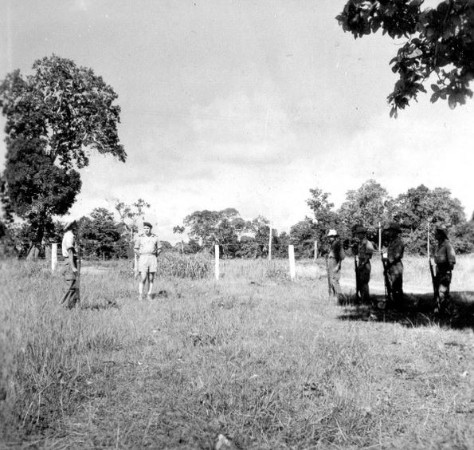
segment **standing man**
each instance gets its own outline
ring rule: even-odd
[[[386,229],[387,237],[389,242],[387,247],[386,264],[388,280],[390,285],[390,291],[392,295],[392,299],[395,304],[395,306],[402,307],[404,302],[403,289],[403,268],[402,257],[403,259],[405,245],[401,238],[401,228],[398,223],[392,222]]]
[[[139,292],[139,300],[143,299],[143,292],[145,284],[148,280],[148,288],[147,299],[152,300],[152,293],[155,274],[157,270],[157,257],[161,251],[161,246],[157,236],[151,233],[152,226],[150,222],[143,222],[143,234],[138,235],[134,247],[134,251],[138,258],[138,269],[140,273]]]
[[[437,249],[434,257],[436,265],[436,278],[435,278],[438,294],[437,298],[438,302],[437,308],[438,312],[447,312],[451,310],[452,306],[450,296],[450,287],[452,276],[452,271],[456,262],[455,253],[454,249],[449,240],[446,228],[440,226],[435,229],[435,238],[437,241]]]
[[[70,283],[69,289],[63,297],[61,303],[65,304],[68,309],[72,309],[80,302],[79,279],[79,270],[77,252],[77,245],[76,238],[78,226],[77,221],[74,220],[67,223],[64,229],[65,233],[62,240],[62,255],[64,259],[63,265],[64,263],[63,274],[66,281]]]
[[[367,229],[363,226],[356,226],[355,233],[359,242],[358,246],[357,257],[358,260],[356,266],[357,267],[356,274],[357,279],[356,286],[358,285],[360,291],[355,294],[358,301],[360,295],[360,300],[364,303],[369,303],[370,299],[369,285],[371,273],[371,260],[374,250],[373,244],[367,239]]]
[[[342,294],[339,282],[340,278],[341,264],[345,256],[341,241],[336,230],[330,229],[327,236],[328,240],[328,246],[326,256],[326,260],[328,275],[329,295],[335,295],[340,304],[342,301]]]

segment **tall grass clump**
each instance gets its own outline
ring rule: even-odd
[[[177,253],[167,252],[160,255],[158,263],[158,271],[157,275],[164,277],[169,276],[181,278],[202,279],[208,277],[211,269],[211,261],[208,256],[199,254],[193,255],[182,255]]]

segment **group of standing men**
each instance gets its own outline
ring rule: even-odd
[[[161,251],[161,245],[157,236],[151,232],[152,228],[152,223],[144,221],[143,226],[143,232],[136,237],[134,244],[134,249],[136,269],[140,275],[139,288],[139,300],[143,299],[144,291],[146,283],[148,282],[147,299],[152,299],[152,295],[155,275],[157,271],[157,258]],[[69,284],[68,289],[61,301],[67,308],[72,309],[80,303],[80,294],[79,283],[80,269],[79,264],[77,235],[78,225],[77,221],[73,220],[66,224],[64,230],[65,232],[62,241],[63,268],[62,272],[65,279]]]
[[[387,298],[395,307],[404,307],[403,282],[403,260],[405,245],[401,237],[401,229],[399,223],[391,223],[384,229],[388,242],[386,252],[382,254],[382,260]],[[157,271],[157,258],[161,251],[161,246],[157,236],[151,232],[152,226],[150,222],[143,222],[143,233],[139,234],[135,240],[134,249],[138,272],[140,273],[139,292],[139,299],[142,299],[146,283],[148,283],[147,299],[151,299],[155,275]],[[436,273],[433,280],[436,299],[438,303],[437,307],[440,311],[449,309],[449,295],[452,273],[456,261],[454,249],[449,241],[446,227],[436,227],[435,238],[438,244],[434,257],[436,265]],[[76,235],[78,227],[78,223],[74,220],[66,224],[62,244],[62,254],[64,259],[63,274],[69,283],[69,287],[61,302],[69,308],[73,308],[80,302],[79,281],[79,264],[77,240]],[[369,285],[371,274],[371,260],[375,251],[374,246],[367,236],[367,229],[362,226],[357,226],[354,231],[357,244],[353,249],[355,260],[356,286],[356,302],[370,303]],[[343,298],[339,281],[340,277],[342,262],[345,257],[344,249],[337,231],[332,229],[327,233],[328,243],[326,250],[326,260],[328,275],[329,293],[335,295],[341,303]]]
[[[405,300],[403,292],[403,260],[405,245],[401,237],[402,230],[398,223],[392,222],[383,230],[387,240],[386,252],[381,253],[386,291],[386,299],[389,305],[384,302],[379,303],[378,307],[392,306],[403,309]],[[451,307],[449,294],[453,268],[456,261],[454,249],[449,241],[447,229],[443,227],[436,227],[435,238],[438,244],[434,257],[436,268],[433,281],[434,292],[437,302],[436,309],[440,312],[447,312]],[[358,225],[353,231],[356,238],[356,244],[353,248],[356,279],[356,302],[370,303],[370,296],[369,285],[371,274],[371,260],[375,251],[374,246],[367,236],[367,228]],[[343,297],[339,281],[342,262],[345,256],[341,240],[336,230],[332,229],[327,233],[328,243],[325,253],[328,275],[329,293],[336,296],[339,302],[343,303]]]

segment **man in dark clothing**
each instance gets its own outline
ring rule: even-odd
[[[385,229],[389,242],[387,249],[386,260],[386,264],[388,279],[390,285],[389,287],[392,295],[392,299],[396,306],[400,307],[403,306],[404,299],[403,292],[403,265],[402,261],[404,253],[404,249],[405,245],[401,238],[401,229],[399,223],[392,223]]]
[[[367,229],[362,226],[357,226],[355,230],[356,237],[359,241],[357,251],[357,265],[356,275],[358,283],[357,283],[359,291],[356,295],[360,294],[360,298],[363,303],[368,303],[370,299],[369,285],[371,273],[371,260],[374,250],[373,244],[367,239]]]
[[[448,234],[446,228],[442,227],[437,227],[435,233],[435,238],[437,241],[437,249],[434,257],[436,265],[436,276],[435,280],[438,294],[437,298],[438,304],[437,306],[438,312],[448,311],[452,306],[450,300],[450,287],[452,276],[452,271],[456,262],[455,251],[448,238]]]
[[[78,227],[78,223],[74,220],[67,223],[64,230],[65,232],[62,242],[62,254],[64,259],[63,264],[63,274],[66,281],[69,282],[69,287],[61,301],[67,308],[72,309],[80,302],[79,279],[79,269],[76,245],[77,247],[76,236]]]
[[[340,278],[341,264],[345,256],[341,241],[336,230],[330,229],[327,236],[328,240],[328,246],[326,255],[326,259],[328,274],[328,282],[330,291],[330,295],[336,295],[338,302],[342,302],[342,294],[339,282]]]

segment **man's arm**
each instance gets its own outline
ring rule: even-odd
[[[68,260],[73,273],[77,273],[77,268],[76,261],[74,257],[74,249],[70,247],[69,249],[68,247]]]

